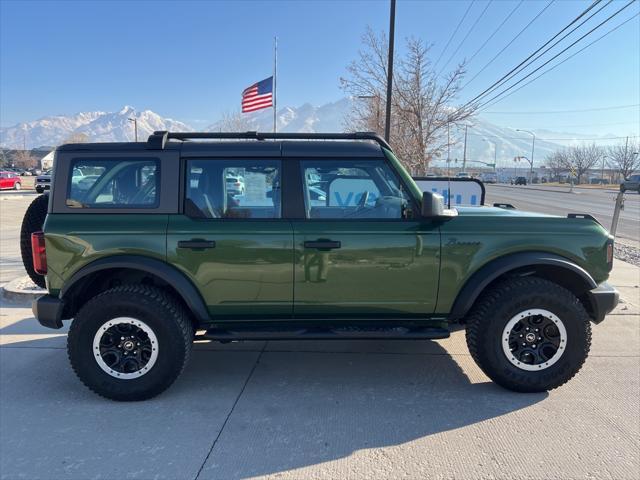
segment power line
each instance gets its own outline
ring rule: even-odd
[[[452,34],[449,38],[444,48],[441,52],[433,67],[434,71],[441,58],[447,49],[449,45],[467,16],[471,8],[475,2],[475,0],[473,0],[469,5],[464,14]]]
[[[493,0],[489,0],[489,1],[469,30],[456,49],[443,66],[437,75],[439,77],[449,63],[454,57],[460,49],[469,36],[483,16],[489,7],[493,2]]]
[[[483,72],[487,68],[518,38],[556,1],[554,0],[550,0],[548,4],[531,20],[529,22],[525,27],[521,29],[519,33],[506,45],[480,70],[463,86],[463,90],[465,88]]]
[[[496,90],[501,86],[531,65],[564,40],[581,27],[605,8],[614,1],[610,0],[597,10],[552,44],[529,60],[515,71],[499,82],[499,84],[491,88],[489,92],[486,93],[482,96],[485,96]]]
[[[490,99],[482,103],[478,106],[478,110],[492,105],[498,102],[490,103],[492,102],[500,97],[505,98],[504,94],[523,81],[532,75],[572,47],[616,16],[637,0],[632,0],[595,27],[554,56],[525,76],[513,84]],[[533,79],[529,83],[555,68],[606,36],[637,16],[639,14],[636,14],[584,47],[563,60],[557,64]],[[528,84],[526,84],[518,89],[522,88]]]
[[[599,13],[610,4],[611,4],[613,0],[609,0],[609,1],[572,29],[556,41],[523,65],[510,75],[499,82],[499,84],[493,87],[480,98],[477,100],[481,101],[483,97],[488,95],[510,80],[542,57],[554,47],[568,37],[592,18]]]
[[[577,17],[564,27],[550,39],[520,63],[482,92],[465,104],[463,108],[473,104],[475,101],[484,96],[491,91],[497,86],[503,82],[505,78],[509,77],[512,73],[518,69],[529,60],[559,36],[572,25],[578,21],[593,8],[603,0],[595,0],[592,4],[583,11]]]
[[[467,63],[470,63],[476,56],[486,45],[496,34],[509,19],[519,8],[524,2],[524,0],[520,0],[520,1],[511,11],[494,31],[476,51],[468,60]]]
[[[525,114],[529,115],[536,114],[551,114],[574,113],[597,111],[615,110],[640,107],[640,103],[637,104],[623,105],[604,107],[598,107],[582,109],[564,110],[536,111],[485,111],[484,114]],[[585,47],[583,49],[589,46],[599,40],[613,31],[612,30]],[[567,57],[567,58],[555,66],[559,65],[572,57]],[[571,55],[573,56],[580,52],[581,50]],[[616,29],[623,24],[616,27]]]
[[[635,136],[631,135],[632,136],[623,135],[625,136],[605,137],[587,137],[581,138],[577,137],[563,138],[544,138],[536,136],[536,141],[569,141],[573,140],[578,141],[585,141],[592,140],[590,141],[603,140],[610,140],[630,138],[639,138],[640,136],[636,135]],[[483,137],[490,138],[495,138],[509,140],[529,140],[531,137],[508,137],[497,135],[476,134],[472,133],[468,133],[469,136]]]

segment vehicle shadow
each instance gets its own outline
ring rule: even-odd
[[[199,466],[207,459],[198,478],[242,478],[279,473],[344,459],[362,450],[433,441],[440,433],[462,428],[460,435],[472,435],[464,428],[530,407],[546,398],[548,394],[515,394],[492,384],[474,364],[468,353],[462,353],[464,332],[456,332],[442,344],[432,341],[313,341],[251,342],[223,345],[213,343],[195,345],[192,359],[182,376],[168,391],[151,401],[131,404],[110,402],[92,395],[67,371],[55,373],[62,376],[57,382],[49,376],[66,365],[66,355],[57,354],[55,363],[49,345],[64,346],[65,339],[32,338],[43,332],[32,317],[1,328],[1,335],[24,336],[8,346],[45,348],[31,354],[47,356],[47,376],[18,361],[11,377],[24,384],[35,384],[28,387],[35,396],[45,395],[40,388],[54,392],[57,403],[73,402],[73,409],[66,411],[66,422],[81,424],[104,408],[114,415],[119,411],[135,429],[137,420],[126,413],[136,413],[155,425],[149,432],[153,446],[163,452],[163,462],[152,456],[148,458],[133,455],[132,465],[150,477],[168,475],[162,463],[183,462]],[[169,426],[176,409],[190,414],[179,417],[181,426],[190,437],[187,445],[178,446]],[[101,441],[117,445],[121,434],[119,428],[103,430]],[[99,460],[85,437],[86,464],[98,468]],[[68,427],[49,417],[47,432],[61,432]],[[121,445],[122,469],[127,470],[127,444]],[[429,455],[428,447],[423,446],[423,455]],[[192,449],[191,442],[204,448]],[[80,477],[91,472],[76,472]]]
[[[259,358],[252,374],[202,472],[201,478],[243,478],[274,474],[346,458],[360,450],[394,446],[425,439],[443,432],[467,427],[529,407],[547,398],[547,394],[519,394],[505,390],[489,381],[475,365],[469,355],[450,354],[441,344],[431,341],[376,341],[307,342],[270,342]],[[201,370],[200,382],[207,382],[206,366],[199,366],[206,358],[196,358],[196,370]],[[180,385],[171,395],[182,395]]]

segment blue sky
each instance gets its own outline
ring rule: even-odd
[[[345,73],[345,66],[357,55],[361,36],[367,25],[379,30],[388,28],[388,1],[239,1],[235,2],[193,1],[0,1],[0,123],[5,126],[53,114],[69,114],[81,111],[115,111],[127,103],[141,110],[147,108],[198,127],[211,124],[224,112],[239,109],[241,91],[248,85],[271,74],[273,35],[279,38],[279,105],[321,104],[342,98],[338,78]],[[640,108],[558,113],[517,113],[574,110],[640,104],[640,24],[637,16],[618,30],[538,80],[493,107],[484,116],[498,125],[594,134],[639,135]],[[402,54],[404,39],[412,34],[432,44],[432,58],[437,58],[471,2],[467,1],[398,1],[396,24],[397,56]],[[558,0],[493,63],[464,89],[461,100],[470,99],[520,62],[582,11],[590,2]],[[546,5],[547,1],[526,0],[467,67],[469,80]],[[490,35],[519,1],[493,1],[449,64],[469,58]],[[478,0],[473,5],[441,61],[439,67],[448,59],[488,3]],[[640,10],[638,1],[585,41],[584,45]],[[627,2],[615,1],[597,17],[602,20]]]

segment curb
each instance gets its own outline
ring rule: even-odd
[[[566,190],[546,188],[532,187],[527,186],[524,190],[530,190],[550,192],[570,194],[582,194],[583,192],[572,191]],[[506,188],[522,190],[519,186],[514,186],[502,184],[492,184],[495,186],[502,188]]]
[[[31,305],[32,301],[41,296],[46,294],[46,290],[33,285],[28,276],[25,276],[14,279],[0,288],[0,299],[10,302]]]

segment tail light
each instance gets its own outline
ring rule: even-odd
[[[237,183],[236,181],[235,186],[240,186],[241,185],[238,181]]]
[[[45,239],[44,232],[40,231],[32,233],[31,239],[33,266],[36,273],[42,275],[47,275],[47,264],[45,244]]]

